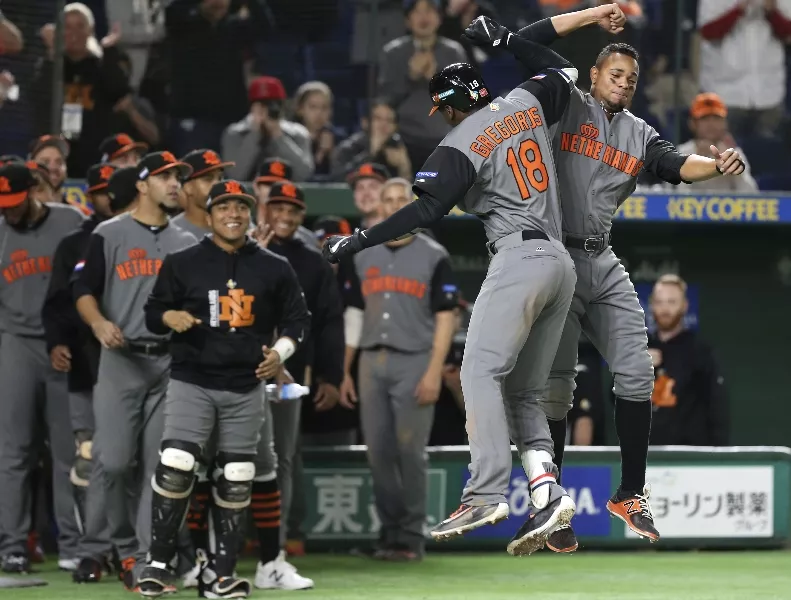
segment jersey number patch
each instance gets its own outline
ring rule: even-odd
[[[528,185],[538,192],[543,193],[548,187],[548,174],[543,159],[540,148],[535,140],[529,139],[521,142],[518,149],[518,157],[513,148],[508,148],[506,162],[511,169],[523,201],[529,199],[531,195]]]

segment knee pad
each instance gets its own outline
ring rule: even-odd
[[[565,418],[573,405],[573,394],[575,387],[574,378],[561,377],[548,379],[548,393],[546,397],[542,399],[540,403],[543,410],[548,419],[557,421]]]
[[[92,441],[89,439],[80,440],[78,436],[78,445],[70,474],[70,480],[72,484],[78,487],[87,488],[93,466],[92,459]]]
[[[214,485],[213,494],[215,502],[218,507],[239,510],[247,507],[251,502],[252,485],[256,470],[252,455],[230,454],[220,453],[214,475]]]
[[[196,444],[175,440],[167,440],[163,442],[159,461],[152,479],[152,486],[155,492],[165,497],[173,499],[181,499],[189,497],[194,483],[197,459],[200,455],[200,447]]]

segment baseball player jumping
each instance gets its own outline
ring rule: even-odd
[[[512,460],[509,438],[515,442],[530,484],[531,500],[538,511],[533,517],[536,527],[509,543],[509,554],[529,554],[543,546],[548,534],[571,520],[576,504],[556,482],[556,468],[552,463],[552,443],[546,419],[539,402],[544,393],[551,362],[558,344],[576,281],[573,262],[561,242],[560,204],[548,128],[558,121],[565,108],[578,73],[569,62],[547,48],[518,37],[491,20],[478,19],[464,33],[473,43],[504,46],[537,75],[516,88],[507,97],[493,99],[478,72],[468,64],[449,65],[433,77],[428,87],[435,105],[431,112],[439,112],[454,127],[416,175],[414,190],[419,199],[372,228],[343,237],[334,235],[323,248],[330,261],[394,239],[440,220],[457,202],[462,210],[482,217],[492,261],[473,310],[461,373],[471,453],[470,475],[459,509],[432,530],[434,539],[446,539],[507,518],[510,511],[505,496],[510,478]],[[610,14],[601,7],[573,14],[588,23],[603,21],[610,27]]]
[[[165,427],[161,445],[161,456],[150,484],[154,491],[151,507],[152,542],[147,565],[138,580],[141,595],[154,598],[171,590],[167,566],[174,554],[177,535],[186,513],[198,463],[216,425],[218,430],[217,455],[214,462],[212,515],[216,534],[216,552],[199,577],[199,596],[215,598],[244,598],[252,591],[249,581],[234,576],[237,552],[242,540],[242,519],[251,500],[255,466],[255,454],[265,410],[263,380],[274,378],[285,361],[293,354],[310,326],[310,316],[296,275],[289,264],[246,237],[256,200],[237,181],[225,180],[212,186],[206,205],[212,234],[193,247],[166,257],[145,311],[147,329],[161,336],[173,330],[172,349],[173,362],[165,409]],[[264,513],[273,511],[262,505],[253,512]],[[276,329],[280,337],[270,348]],[[273,489],[276,494],[278,485],[272,476]]]
[[[644,169],[670,183],[702,181],[721,176],[735,176],[744,172],[744,163],[738,152],[732,148],[721,150],[711,145],[712,157],[680,154],[670,142],[664,141],[652,127],[628,111],[639,78],[638,53],[628,44],[610,44],[601,51],[590,71],[592,86],[589,94],[575,88],[554,132],[553,148],[562,200],[564,241],[574,261],[578,275],[576,289],[550,376],[550,394],[543,404],[550,423],[557,466],[561,466],[566,433],[566,416],[572,405],[578,341],[583,330],[608,363],[614,379],[616,429],[621,449],[622,473],[620,486],[608,503],[608,510],[637,534],[653,542],[659,539],[649,503],[650,488],[646,486],[645,477],[652,408],[650,402],[654,379],[652,363],[648,351],[644,314],[629,276],[610,246],[612,220],[617,209],[635,190],[638,174]],[[560,34],[544,19],[522,30],[519,35],[547,46]],[[547,546],[558,552],[574,550],[578,544],[571,528],[554,532]]]
[[[52,460],[52,482],[55,516],[58,528],[59,567],[72,571],[76,566],[76,552],[79,532],[75,520],[73,497],[69,477],[74,449],[71,431],[66,373],[52,366],[46,342],[41,310],[50,280],[53,256],[60,240],[82,223],[83,217],[76,209],[60,204],[46,204],[38,198],[50,196],[49,184],[37,173],[35,163],[11,162],[0,168],[0,267],[2,274],[0,281],[0,383],[3,417],[0,421],[0,552],[4,572],[27,572],[29,568],[26,546],[31,522],[29,474],[36,440],[40,439],[41,432],[37,426],[37,412],[44,414]]]
[[[170,355],[167,335],[150,333],[145,324],[143,308],[166,255],[196,243],[194,236],[170,225],[165,211],[178,205],[179,177],[188,175],[190,167],[177,161],[169,151],[147,154],[138,164],[137,205],[133,211],[100,224],[92,233],[86,256],[75,268],[76,278],[73,289],[78,311],[102,346],[93,406],[95,421],[94,448],[96,477],[105,482],[106,508],[111,540],[119,554],[124,568],[124,584],[129,589],[134,589],[134,561],[148,550],[150,521],[151,487],[143,484],[135,528],[130,518],[136,508],[130,505],[127,487],[139,492],[140,484],[133,481],[136,461],[144,482],[149,479],[158,463],[164,416],[164,397],[169,373]]]

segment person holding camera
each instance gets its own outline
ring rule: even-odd
[[[228,176],[238,180],[249,181],[255,178],[259,165],[266,159],[278,157],[289,162],[292,166],[294,181],[301,182],[309,178],[314,170],[314,163],[309,132],[303,125],[284,119],[282,115],[284,102],[287,98],[284,86],[279,79],[267,76],[254,78],[248,89],[248,98],[250,105],[250,111],[243,121],[232,124],[222,133],[221,154],[228,160],[236,163],[235,167],[229,168],[226,172]]]
[[[347,174],[354,171],[363,163],[375,163],[384,165],[389,172],[410,180],[413,176],[412,165],[405,145],[398,131],[397,111],[383,98],[372,101],[369,117],[361,120],[362,130],[348,138],[334,149],[331,160],[331,175],[334,180],[343,181]]]

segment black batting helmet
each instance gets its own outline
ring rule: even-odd
[[[488,104],[491,100],[489,91],[477,69],[468,63],[456,63],[447,66],[433,76],[429,83],[429,90],[434,106],[428,115],[433,115],[438,109],[444,106],[450,106],[463,112],[469,112],[473,109],[480,108]]]

